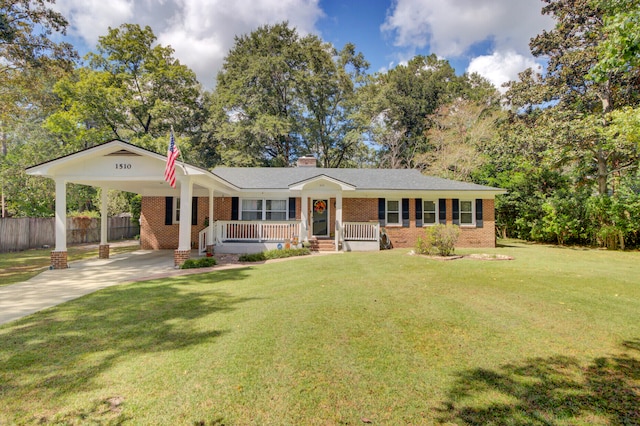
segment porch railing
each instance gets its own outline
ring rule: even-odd
[[[379,222],[345,222],[343,225],[343,241],[379,241]]]
[[[300,235],[301,227],[300,221],[283,221],[279,222],[269,221],[216,221],[215,225],[216,241],[220,242],[231,241],[240,241],[277,242],[290,240]]]

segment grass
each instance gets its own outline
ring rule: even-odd
[[[0,253],[0,286],[12,284],[19,282],[25,281],[41,272],[49,267],[51,263],[51,249],[34,249],[17,252]],[[81,245],[68,247],[68,261],[79,260],[98,256],[98,248],[88,248],[96,245],[83,246]],[[110,251],[111,255],[127,252],[139,249],[139,245],[137,242],[124,246],[111,246]]]
[[[311,424],[376,424],[613,425],[640,424],[640,288],[636,274],[640,253],[561,248],[514,243],[483,253],[513,255],[512,261],[459,260],[444,262],[407,254],[404,250],[305,257],[289,261],[116,286],[0,327],[0,424],[145,424],[154,425]]]

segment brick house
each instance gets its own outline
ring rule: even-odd
[[[209,250],[225,253],[244,253],[310,243],[323,250],[379,250],[381,232],[386,235],[394,247],[412,247],[425,228],[439,223],[458,224],[461,229],[458,247],[495,247],[494,199],[505,190],[479,185],[426,176],[416,170],[364,169],[337,169],[317,168],[314,157],[302,157],[295,168],[243,168],[217,167],[209,171],[181,162],[176,167],[177,183],[174,189],[164,179],[165,157],[121,141],[113,141],[29,168],[26,173],[53,178],[56,182],[56,218],[65,215],[66,183],[73,182],[142,194],[141,229],[141,249],[174,249],[175,265],[182,264],[196,247],[201,254]],[[66,267],[66,239],[63,231],[64,221],[56,221],[56,248],[52,254],[52,264],[56,267]],[[100,251],[109,255],[105,228]],[[102,201],[102,211],[106,216],[106,195]]]

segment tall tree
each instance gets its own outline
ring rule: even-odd
[[[538,115],[536,131],[546,132],[551,143],[549,153],[558,165],[572,165],[582,180],[588,180],[594,175],[597,189],[600,194],[607,194],[610,177],[628,168],[637,168],[638,151],[607,131],[610,121],[611,113],[627,106],[638,105],[638,91],[640,83],[638,69],[621,71],[613,68],[599,74],[597,82],[589,76],[598,62],[598,52],[605,39],[603,11],[598,5],[590,0],[542,0],[547,4],[541,11],[552,16],[558,21],[553,30],[544,32],[533,39],[530,44],[533,55],[549,58],[545,75],[537,75],[530,71],[521,74],[520,81],[511,84],[507,97],[514,108],[525,108],[530,115],[536,105],[545,105],[543,113]]]
[[[324,167],[338,167],[347,165],[349,159],[360,154],[363,148],[361,132],[354,116],[356,90],[368,65],[361,54],[356,53],[354,45],[348,44],[340,52],[314,35],[301,36],[285,22],[261,27],[247,35],[236,37],[235,44],[227,56],[222,70],[218,76],[210,127],[214,129],[222,147],[221,162],[236,165],[266,165],[283,166],[290,165],[296,157],[302,154],[315,154]]]
[[[197,80],[194,72],[173,57],[174,50],[168,46],[157,45],[155,35],[149,26],[142,28],[135,24],[124,24],[117,28],[110,28],[107,35],[100,37],[96,51],[85,56],[89,66],[77,69],[72,76],[63,79],[56,85],[55,90],[61,100],[61,108],[48,119],[48,128],[58,136],[64,144],[75,149],[99,143],[112,138],[131,141],[161,151],[166,147],[156,139],[167,136],[171,125],[184,138],[199,130],[203,121],[201,87]]]
[[[363,94],[368,100],[363,101],[364,113],[368,114],[372,129],[372,139],[379,147],[380,161],[383,166],[395,168],[408,168],[413,167],[412,161],[415,155],[425,152],[429,149],[426,133],[430,125],[427,116],[434,113],[438,107],[454,99],[462,90],[461,78],[455,75],[455,71],[446,60],[438,59],[434,54],[427,57],[417,55],[405,65],[399,65],[395,68],[372,78]]]
[[[72,69],[76,56],[75,52],[69,44],[55,42],[51,36],[55,33],[64,33],[68,24],[64,17],[50,8],[54,1],[50,0],[0,0],[0,173],[2,177],[1,185],[0,208],[3,218],[7,213],[7,206],[15,201],[11,198],[20,192],[12,193],[10,188],[25,188],[18,183],[23,177],[15,170],[21,170],[27,165],[25,158],[34,158],[25,152],[29,147],[25,146],[30,131],[34,130],[33,123],[40,123],[52,103],[51,82]],[[36,161],[41,161],[43,152],[50,151],[39,146],[31,151],[36,154]],[[10,213],[15,214],[20,213],[13,208]]]

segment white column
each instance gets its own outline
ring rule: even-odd
[[[180,178],[180,210],[179,233],[179,241],[178,250],[184,251],[191,250],[191,227],[192,205],[193,184],[189,176],[184,176]]]
[[[55,180],[55,251],[67,251],[66,238],[66,183],[63,179],[59,178]]]
[[[309,236],[308,231],[308,197],[303,191],[301,194],[301,231],[300,240],[303,241],[307,240]]]
[[[101,191],[101,225],[100,244],[104,245],[108,244],[108,230],[107,226],[108,222],[108,189],[102,186]]]
[[[209,215],[208,213],[209,221],[209,227],[207,231],[207,239],[206,243],[208,247],[209,246],[214,244],[214,189],[210,187],[209,192]]]
[[[339,250],[339,242],[341,241],[342,233],[342,194],[340,191],[336,196],[336,207],[335,230],[335,245],[336,251]]]

